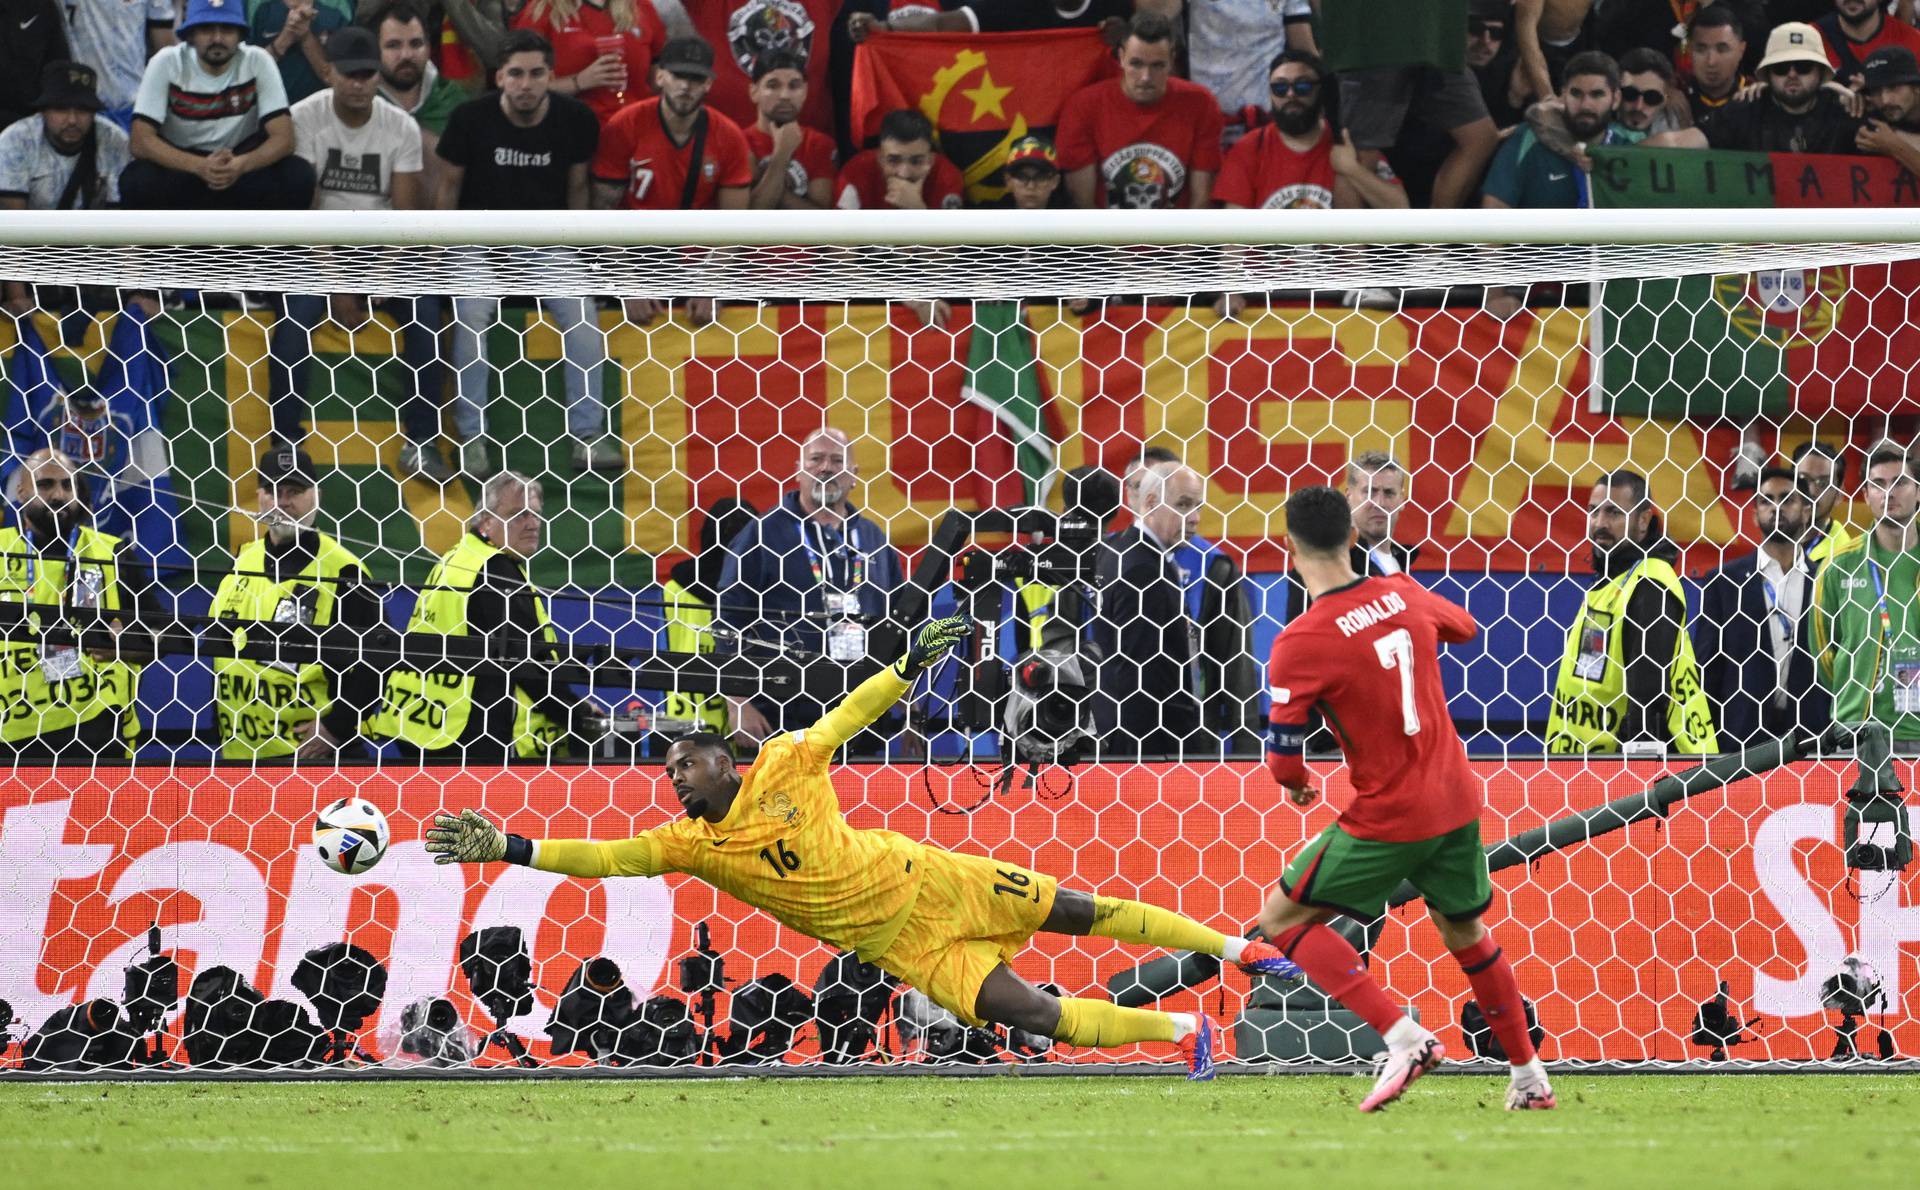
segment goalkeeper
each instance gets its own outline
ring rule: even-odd
[[[476,811],[438,817],[425,842],[438,863],[505,861],[578,877],[653,876],[676,871],[700,878],[805,935],[858,954],[905,981],[972,1026],[991,1021],[1084,1047],[1160,1042],[1178,1044],[1196,1080],[1213,1075],[1214,1029],[1207,1017],[1120,1007],[1102,1000],[1054,997],[1013,973],[1007,963],[1037,931],[1099,937],[1220,956],[1251,974],[1295,974],[1298,970],[1269,944],[1230,937],[1157,907],[1060,888],[1054,878],[1012,864],[927,846],[890,831],[854,828],[845,821],[827,770],[833,752],[903,697],[917,677],[970,632],[965,619],[945,619],[924,626],[902,660],[863,683],[811,728],[769,739],[751,767],[740,773],[720,736],[700,732],[675,741],[665,759],[667,774],[687,817],[621,842],[534,840],[506,834]]]

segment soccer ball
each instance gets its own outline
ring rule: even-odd
[[[331,869],[349,875],[358,875],[374,867],[387,851],[390,839],[389,826],[383,813],[369,801],[358,797],[344,797],[326,806],[317,816],[313,830],[313,841],[323,863]]]

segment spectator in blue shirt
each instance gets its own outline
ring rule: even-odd
[[[822,428],[802,441],[795,490],[733,539],[719,580],[717,622],[740,633],[746,643],[775,644],[817,655],[842,666],[868,659],[867,637],[889,614],[893,594],[903,581],[902,562],[880,526],[857,511],[848,499],[859,473],[846,436],[838,430]],[[763,740],[775,731],[802,729],[816,720],[831,703],[824,691],[812,689],[781,701],[765,696],[732,702],[733,720],[737,731]]]

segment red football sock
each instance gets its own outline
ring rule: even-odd
[[[1466,974],[1474,994],[1489,1027],[1506,1052],[1512,1065],[1521,1066],[1533,1060],[1536,1053],[1530,1037],[1523,1000],[1511,967],[1489,933],[1472,947],[1451,952]]]
[[[1358,952],[1340,935],[1322,923],[1315,922],[1283,932],[1273,943],[1306,973],[1320,989],[1360,1017],[1370,1026],[1383,1035],[1405,1015],[1370,977]]]

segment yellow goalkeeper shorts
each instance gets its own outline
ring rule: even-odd
[[[1010,863],[928,847],[922,851],[926,868],[915,907],[887,950],[875,961],[880,967],[905,981],[971,1027],[984,1023],[974,1010],[982,984],[995,967],[1011,961],[1050,916],[1057,891],[1057,880]]]

